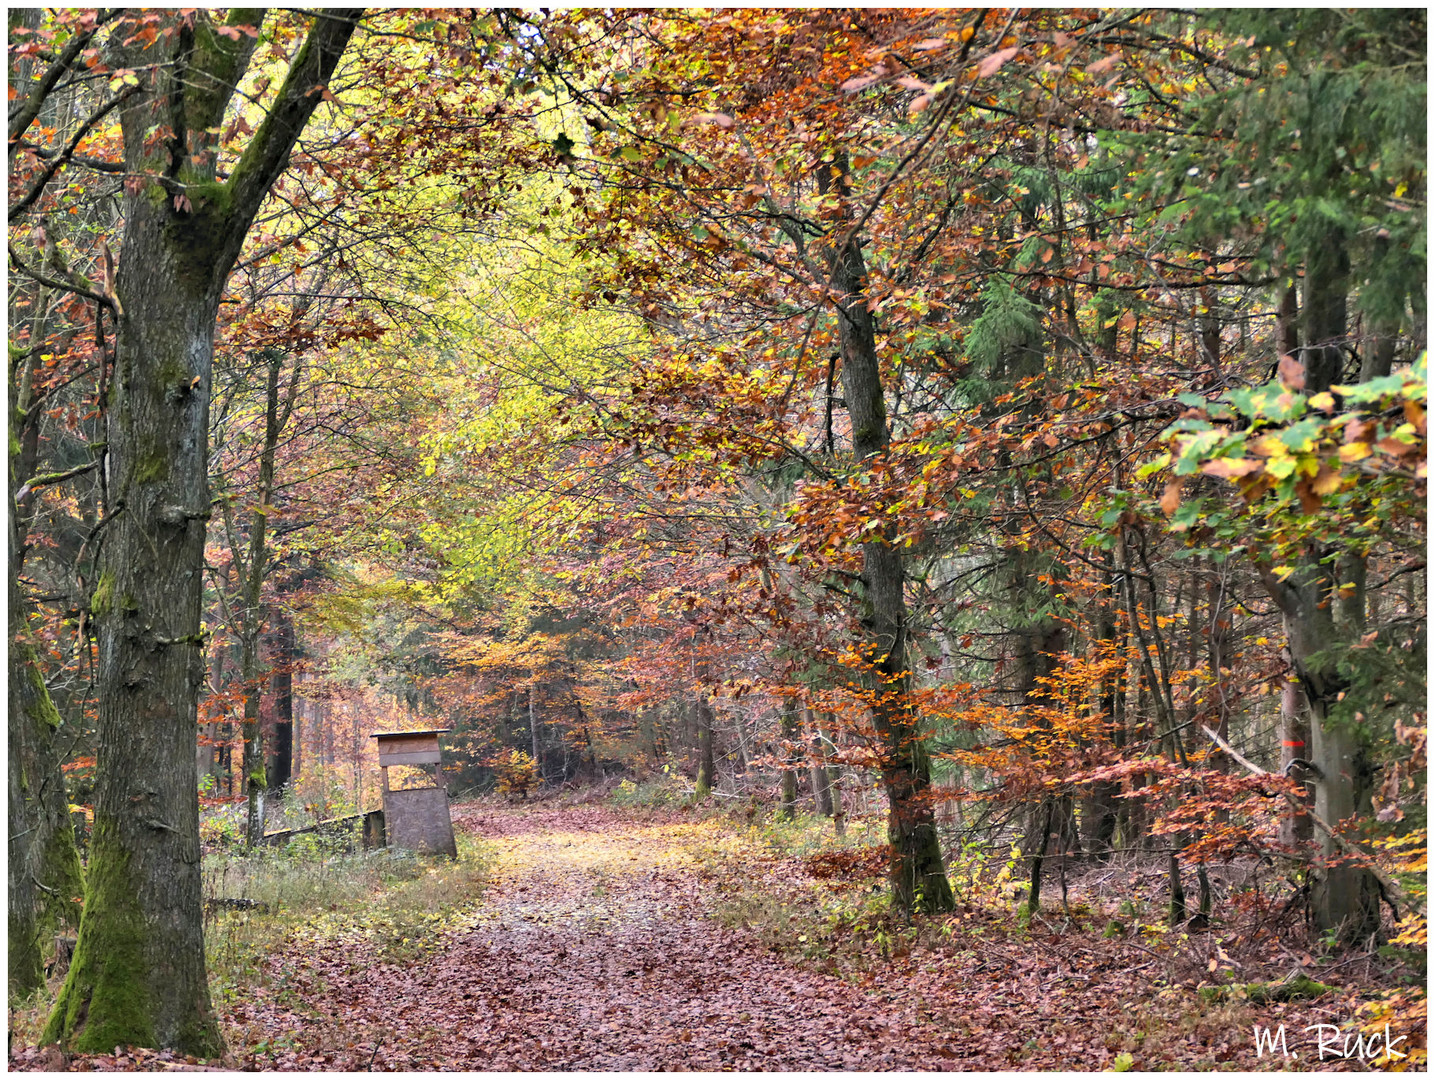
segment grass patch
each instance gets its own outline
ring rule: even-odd
[[[302,836],[284,848],[234,849],[204,856],[203,889],[205,899],[253,900],[254,907],[207,907],[205,917],[206,956],[212,1000],[221,1017],[228,1003],[244,998],[255,985],[271,983],[281,1001],[300,1011],[304,1000],[318,989],[312,985],[290,993],[283,984],[288,975],[269,976],[263,962],[298,938],[328,948],[339,938],[359,936],[377,944],[382,959],[401,963],[420,958],[452,921],[471,910],[481,900],[493,855],[488,844],[459,831],[457,860],[437,859],[395,851],[357,852],[322,837]],[[64,976],[57,972],[43,989],[9,1005],[11,1043],[36,1046]]]
[[[384,960],[403,962],[419,958],[457,913],[469,911],[481,898],[492,857],[487,845],[466,833],[457,833],[459,857],[456,861],[385,849],[368,853],[336,851],[323,838],[301,837],[283,849],[206,857],[206,894],[249,899],[265,906],[266,914],[255,911],[218,911],[206,927],[206,940],[211,986],[217,1006],[263,979],[263,960],[294,937],[322,946],[339,938],[363,938],[376,943]]]

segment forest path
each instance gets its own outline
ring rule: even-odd
[[[326,949],[301,948],[268,961],[270,980],[254,1001],[226,1017],[233,1025],[247,1014],[264,1032],[267,1044],[251,1060],[241,1046],[254,1047],[255,1027],[231,1042],[248,1067],[313,1069],[630,1070],[900,1070],[982,1066],[967,1054],[990,1055],[994,1047],[965,1037],[920,1008],[921,996],[861,989],[834,977],[802,970],[779,960],[744,932],[725,929],[710,919],[704,873],[721,830],[710,823],[638,822],[597,806],[560,810],[462,809],[456,823],[484,838],[496,853],[491,885],[479,902],[449,923],[432,949],[405,960],[386,959],[365,940]]]

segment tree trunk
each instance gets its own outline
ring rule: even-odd
[[[144,53],[119,58],[141,72],[142,85],[121,114],[127,172],[125,226],[116,288],[120,316],[108,440],[112,509],[93,606],[98,632],[98,742],[94,829],[84,911],[72,965],[42,1038],[88,1052],[110,1052],[116,1044],[171,1048],[207,1056],[223,1048],[210,1004],[202,929],[196,761],[197,699],[204,682],[204,641],[200,627],[206,522],[210,516],[207,437],[215,320],[224,285],[254,217],[304,127],[361,14],[349,9],[317,16],[273,105],[225,183],[214,181],[218,131],[231,96],[252,55],[254,40],[241,31],[234,40],[215,32],[205,12]],[[171,138],[156,146],[150,139],[157,112],[171,128]],[[263,13],[232,10],[231,25],[254,25]]]
[[[1310,732],[1299,682],[1289,675],[1282,686],[1281,705],[1281,743],[1280,764],[1283,773],[1302,780],[1307,776],[1306,770],[1293,763],[1308,760]],[[1290,846],[1309,841],[1313,835],[1313,822],[1309,815],[1289,812],[1280,819],[1279,838],[1282,843]]]
[[[542,763],[536,707],[536,691],[537,673],[533,671],[529,687],[527,709],[536,782],[542,783]]]
[[[918,716],[911,700],[903,550],[886,537],[862,544],[861,588],[857,616],[866,633],[861,648],[870,661],[874,719],[882,751],[881,771],[889,805],[890,876],[894,906],[903,911],[950,911],[956,903],[945,873],[932,805],[926,797],[930,784],[930,763]],[[865,264],[860,238],[851,231],[828,254],[828,268],[837,317],[844,393],[851,424],[854,457],[859,461],[885,453],[890,439],[873,319],[867,305]],[[819,192],[836,192],[850,214],[846,152],[816,167]],[[839,233],[844,225],[838,220],[832,227]]]
[[[785,820],[791,820],[795,817],[798,790],[796,749],[800,733],[797,718],[797,702],[792,699],[785,699],[781,711],[781,728],[780,732],[782,769],[779,817]]]
[[[1085,851],[1099,860],[1107,859],[1112,852],[1121,804],[1119,782],[1102,781],[1092,784],[1082,803],[1080,818],[1082,844]],[[1124,643],[1118,641],[1115,615],[1119,602],[1114,583],[1114,570],[1109,558],[1104,573],[1104,598],[1097,617],[1096,637],[1116,654]],[[1100,708],[1108,724],[1112,744],[1117,747],[1125,745],[1124,719],[1120,714],[1120,693],[1122,681],[1118,672],[1111,672],[1104,677],[1100,690]]]
[[[1362,786],[1368,781],[1361,764],[1361,732],[1353,724],[1333,719],[1331,711],[1344,689],[1331,652],[1342,640],[1336,624],[1336,584],[1325,552],[1313,546],[1284,581],[1266,567],[1258,567],[1264,584],[1283,613],[1292,661],[1310,710],[1310,757],[1315,769],[1315,813],[1335,827],[1356,813]],[[1350,286],[1345,234],[1334,227],[1324,243],[1313,245],[1308,253],[1301,325],[1304,342],[1301,352],[1307,394],[1328,390],[1340,378],[1347,321],[1346,298]],[[1321,842],[1326,862],[1311,893],[1313,918],[1318,930],[1336,930],[1347,943],[1360,942],[1379,929],[1379,886],[1368,869],[1339,862],[1340,851],[1328,835]]]
[[[700,692],[695,704],[697,717],[699,759],[698,770],[695,786],[695,798],[699,800],[704,799],[709,795],[715,778],[714,749],[713,731],[715,719],[711,705]]]
[[[265,828],[265,800],[269,789],[260,705],[263,680],[260,669],[263,628],[263,587],[269,560],[267,529],[274,496],[275,455],[282,425],[279,413],[279,376],[284,353],[271,347],[263,352],[266,366],[265,433],[260,455],[256,499],[249,532],[247,577],[244,581],[240,621],[241,653],[241,678],[244,689],[243,740],[243,769],[248,795],[247,840],[251,847],[262,842]],[[230,539],[238,557],[237,536]]]
[[[814,763],[811,767],[812,787],[815,811],[819,816],[833,817],[832,779],[825,762],[826,756],[822,733],[814,715],[809,708],[805,707],[801,711]]]
[[[61,766],[63,757],[57,745],[62,720],[51,698],[31,634],[29,600],[22,582],[35,495],[15,497],[34,475],[37,459],[38,405],[31,401],[29,375],[42,347],[47,299],[42,289],[31,328],[30,353],[21,366],[21,379],[9,381],[11,451],[9,456],[8,605],[11,629],[8,645],[8,808],[9,992],[21,996],[43,985],[42,952],[44,943],[62,926],[73,929],[79,922],[82,874]]]
[[[27,632],[21,626],[10,642],[8,704],[10,808],[9,879],[10,920],[9,973],[11,995],[25,993],[43,985],[39,967],[45,946],[58,930],[73,931],[80,923],[83,878],[56,741],[62,721],[50,697],[33,644],[19,636]]]
[[[271,621],[273,625],[271,660],[271,689],[274,705],[274,739],[266,772],[272,790],[282,789],[291,783],[296,771],[297,763],[293,690],[293,671],[295,644],[295,632],[292,617],[281,607],[277,605],[271,609]]]

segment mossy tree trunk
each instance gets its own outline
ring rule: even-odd
[[[61,718],[51,698],[33,637],[31,601],[23,582],[37,497],[35,487],[87,471],[79,468],[37,478],[41,458],[40,427],[50,402],[44,390],[37,387],[37,367],[52,330],[51,308],[64,296],[43,285],[29,297],[28,319],[20,320],[21,307],[12,293],[12,344],[6,402],[9,422],[7,546],[9,631],[7,704],[8,758],[8,989],[13,998],[42,987],[45,948],[57,929],[74,929],[79,923],[83,882],[62,768]],[[27,105],[48,124],[66,102],[31,102],[17,98],[20,110],[12,109],[12,124]],[[37,28],[42,18],[38,8],[11,11],[9,27]],[[15,86],[27,85],[32,75],[29,59],[14,58],[9,72]]]
[[[49,941],[58,930],[73,932],[80,922],[83,878],[57,744],[62,722],[48,692],[34,646],[23,638],[23,629],[11,639],[8,697],[12,796],[10,802],[10,988],[12,995],[36,988],[43,982],[35,977]]]
[[[197,701],[205,670],[200,625],[204,542],[210,510],[207,437],[215,320],[224,285],[255,215],[287,159],[356,27],[359,10],[335,10],[319,14],[253,138],[223,184],[216,182],[217,131],[255,47],[250,34],[221,35],[203,10],[187,26],[174,20],[144,53],[115,59],[139,72],[141,85],[121,113],[127,183],[123,234],[115,293],[120,312],[109,424],[110,515],[94,612],[98,635],[98,744],[94,829],[84,911],[73,962],[42,1039],[97,1053],[126,1043],[210,1055],[223,1045],[210,1006],[203,947],[196,765]],[[258,27],[263,11],[230,10],[228,27]],[[157,122],[169,137],[155,141]]]

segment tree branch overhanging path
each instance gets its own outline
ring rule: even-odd
[[[563,1069],[1282,1068],[1251,1046],[1250,1028],[1334,1017],[1347,1040],[1393,1032],[1424,1062],[1427,813],[1426,14],[1423,9],[814,9],[17,9],[9,16],[9,981],[15,1066]],[[406,788],[432,781],[456,799],[460,854],[448,862],[407,850]],[[423,742],[422,767],[395,763],[384,734]]]

